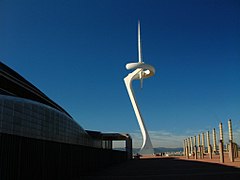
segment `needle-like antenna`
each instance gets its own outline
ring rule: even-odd
[[[141,33],[140,26],[140,22],[138,19],[138,57],[139,63],[142,63],[142,56],[141,41]]]

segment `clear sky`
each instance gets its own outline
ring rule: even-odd
[[[134,146],[138,147],[141,143],[141,136],[139,132],[139,127],[122,79],[130,72],[125,69],[125,63],[137,61],[137,20],[141,20],[143,61],[154,66],[156,70],[155,76],[145,80],[142,91],[138,82],[134,82],[134,89],[146,124],[150,133],[154,146],[176,147],[182,145],[182,139],[186,137],[196,135],[200,132],[218,128],[218,123],[222,120],[225,130],[227,130],[227,121],[230,117],[233,123],[234,131],[239,137],[238,144],[240,141],[240,0],[234,0],[115,0],[0,0],[0,60],[18,72],[35,85],[49,97],[67,110],[82,127],[86,129],[108,132],[117,132],[130,133],[134,139]]]

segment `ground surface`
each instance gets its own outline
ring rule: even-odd
[[[83,178],[84,179],[102,179],[106,180],[111,179],[121,180],[150,179],[165,179],[169,180],[173,179],[177,180],[188,179],[197,180],[199,179],[204,180],[209,179],[216,180],[225,179],[230,180],[235,179],[239,179],[240,175],[240,158],[236,159],[234,163],[230,162],[229,161],[227,156],[225,156],[225,163],[220,165],[218,156],[215,156],[211,161],[206,155],[205,158],[200,160],[188,159],[184,157],[170,157],[164,158],[160,157],[148,156],[140,159],[136,159],[107,168],[102,170]]]

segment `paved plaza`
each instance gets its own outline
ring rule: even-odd
[[[240,159],[236,159],[236,162],[232,163],[228,162],[226,155],[226,164],[220,164],[216,156],[211,160],[206,157],[201,160],[188,159],[188,160],[183,157],[165,157],[167,158],[159,157],[145,157],[138,159],[133,160],[113,166],[109,168],[101,170],[85,178],[86,179],[114,179],[120,180],[147,179],[164,179],[169,180],[174,179],[178,180],[187,179],[199,180],[198,179],[204,180],[209,179],[229,179],[235,179],[240,177],[240,171],[239,167],[234,167],[233,164],[237,166],[240,164]]]

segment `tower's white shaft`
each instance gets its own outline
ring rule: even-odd
[[[154,153],[152,144],[148,133],[142,117],[140,110],[136,101],[136,100],[133,89],[132,88],[132,81],[136,79],[139,79],[138,73],[143,70],[140,68],[137,69],[131,73],[126,77],[124,79],[131,102],[136,116],[139,124],[143,139],[143,142],[140,153],[143,154],[152,154]]]

